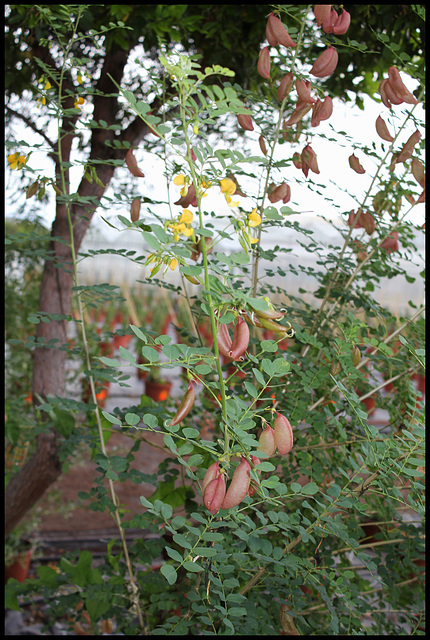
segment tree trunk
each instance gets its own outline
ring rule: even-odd
[[[6,490],[5,531],[6,537],[30,509],[61,474],[61,465],[59,457],[59,435],[54,429],[38,435],[35,453],[9,483]],[[40,293],[39,313],[66,315],[70,314],[72,289],[74,282],[69,226],[65,204],[57,204],[56,217],[52,227],[50,248],[53,254],[45,261]],[[49,348],[39,347],[35,349],[33,369],[33,401],[38,404],[37,396],[44,398],[50,395],[63,397],[65,389],[66,351],[59,348]],[[96,93],[94,97],[94,119],[106,121],[108,125],[116,123],[118,100],[112,94],[116,89],[108,76],[110,75],[120,84],[129,52],[115,50],[106,55],[97,89],[110,97],[105,97]],[[92,131],[90,159],[107,160],[125,157],[126,150],[117,151],[104,143],[113,139],[115,133],[106,127]],[[79,201],[71,207],[75,251],[76,255],[98,205],[81,205]],[[83,177],[78,190],[78,198],[91,197],[100,200],[111,180],[114,172],[114,165],[100,165],[95,166],[102,186],[94,181],[90,183]],[[57,319],[38,323],[36,333],[37,340],[57,340],[59,347],[67,342],[67,319]],[[151,130],[139,119],[135,119],[120,136],[121,141],[127,140],[135,147]],[[69,123],[63,123],[63,131],[69,134],[62,139],[62,162],[68,161],[73,137]],[[65,243],[55,241],[56,236],[64,239]],[[159,101],[151,107],[159,108]]]

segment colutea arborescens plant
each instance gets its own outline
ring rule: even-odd
[[[324,92],[324,82],[358,45],[347,37],[353,13],[330,5],[288,5],[271,12],[261,28],[267,39],[254,59],[264,87],[264,110],[260,110],[261,92],[241,89],[229,69],[218,65],[201,67],[198,57],[175,53],[159,56],[169,85],[165,106],[175,108],[177,121],[151,115],[149,105],[132,92],[118,88],[128,108],[152,129],[164,154],[169,201],[162,216],[131,193],[129,197],[130,220],[120,217],[126,227],[140,235],[150,249],[138,260],[153,284],[172,290],[188,303],[196,330],[194,341],[174,343],[169,335],[154,336],[142,326],[131,325],[146,366],[183,367],[187,383],[179,399],[155,404],[144,398],[138,407],[102,413],[103,425],[117,425],[135,442],[128,458],[98,454],[100,478],[141,481],[155,485],[151,498],[141,497],[142,509],[121,521],[122,530],[139,528],[157,535],[129,545],[128,578],[121,558],[110,553],[94,584],[104,583],[108,608],[91,609],[94,622],[109,614],[130,634],[132,627],[121,619],[140,611],[138,634],[355,635],[369,619],[375,633],[398,633],[403,624],[416,633],[423,615],[422,577],[416,571],[423,550],[424,456],[423,402],[412,383],[424,365],[422,307],[406,318],[396,318],[370,295],[382,277],[409,275],[396,260],[402,242],[407,251],[413,245],[408,213],[424,196],[425,179],[419,118],[413,113],[423,99],[423,85],[410,92],[400,74],[400,56],[379,85],[382,113],[369,128],[376,137],[371,147],[353,146],[347,133],[333,139],[333,153],[346,146],[351,177],[364,180],[354,197],[355,209],[341,213],[340,245],[323,246],[317,234],[293,219],[296,183],[323,190],[325,158],[318,154],[318,142],[336,128],[336,96]],[[279,241],[265,242],[266,231],[296,234],[297,245],[313,255],[312,267],[290,261],[288,271],[317,279],[313,305],[288,290],[287,270],[278,258],[289,252]],[[133,456],[151,430],[168,455],[155,477],[132,467]],[[216,122],[259,144],[254,156],[226,139],[214,142],[207,126]],[[65,583],[77,570],[64,563],[61,576],[40,572],[44,589]],[[136,354],[121,347],[121,360],[99,357],[114,370],[136,365]],[[137,190],[145,179],[131,147],[125,160]],[[370,420],[372,400],[388,416],[382,425]],[[224,208],[206,206],[207,194],[222,196]],[[170,271],[180,275],[181,285],[176,287],[162,279]],[[202,415],[210,415],[212,432],[203,436]],[[365,534],[368,523],[379,528],[373,539]],[[160,571],[152,571],[154,561],[162,554]],[[210,327],[210,339],[204,341],[203,323]],[[398,617],[387,620],[386,606]],[[414,129],[406,143],[401,135]],[[157,96],[166,88],[154,85]],[[93,496],[102,496],[101,484]]]

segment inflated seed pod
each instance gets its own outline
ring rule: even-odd
[[[277,416],[274,423],[274,437],[275,443],[279,453],[282,455],[284,455],[290,452],[293,446],[293,433],[291,425],[286,417],[277,412]]]
[[[232,348],[232,340],[229,333],[227,325],[220,323],[217,333],[217,340],[219,352],[226,357],[230,357],[229,355]]]
[[[248,347],[249,343],[250,335],[249,328],[247,324],[243,318],[239,316],[238,321],[235,327],[234,332],[231,348],[229,356],[233,361],[240,359],[243,355]]]
[[[275,433],[273,429],[270,425],[266,425],[268,426],[261,432],[259,439],[259,445],[258,450],[259,450],[267,454],[268,458],[269,457],[273,456],[276,450],[276,445],[274,437]]]
[[[179,423],[187,416],[194,404],[195,398],[195,394],[194,385],[193,381],[190,381],[185,394],[184,395],[175,415],[169,425],[170,427]]]
[[[226,494],[226,487],[224,475],[220,473],[217,477],[211,480],[206,486],[203,492],[203,501],[206,507],[212,515],[215,515],[220,509]]]
[[[359,346],[354,345],[352,351],[352,362],[355,368],[356,367],[357,367],[361,359],[361,353],[359,348],[357,347]]]
[[[235,470],[230,484],[228,488],[221,506],[224,509],[228,509],[238,505],[244,498],[247,494],[249,489],[251,478],[251,467],[246,458],[242,457],[241,462]]]

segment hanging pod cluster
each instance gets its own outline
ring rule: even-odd
[[[252,496],[257,489],[257,484],[251,480],[251,466],[247,459],[242,456],[240,463],[236,468],[234,472],[228,490],[226,485],[225,474],[221,470],[218,461],[212,464],[207,470],[203,480],[202,489],[203,501],[205,506],[212,515],[216,515],[220,509],[230,509],[240,504],[247,494]],[[259,457],[251,456],[252,465],[257,465],[259,462]]]
[[[295,332],[291,325],[287,326],[279,324],[279,321],[284,317],[285,313],[275,309],[269,304],[267,309],[262,310],[256,306],[250,305],[251,309],[251,312],[247,314],[250,321],[254,326],[267,329],[286,337],[292,338]]]
[[[217,335],[217,339],[219,351],[222,355],[234,361],[240,360],[244,360],[244,354],[248,348],[250,337],[249,327],[243,318],[240,315],[234,328],[233,338],[230,337],[229,328],[230,325],[220,323]]]
[[[259,436],[259,450],[266,453],[269,458],[274,455],[277,449],[280,455],[286,455],[291,451],[294,442],[293,437],[293,433],[291,425],[287,418],[278,412],[276,412],[276,416],[273,428],[268,424]]]

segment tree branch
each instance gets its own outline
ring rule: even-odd
[[[29,127],[44,139],[51,148],[55,151],[56,149],[56,143],[50,140],[50,139],[43,131],[39,129],[31,119],[31,118],[27,116],[20,112],[16,111],[7,105],[6,106],[6,111],[12,116],[20,119]]]

